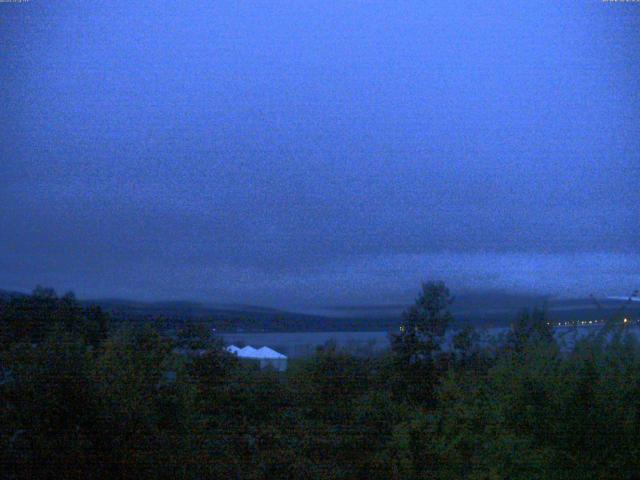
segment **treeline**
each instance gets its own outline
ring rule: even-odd
[[[403,317],[401,334],[394,338],[388,355],[360,359],[327,344],[314,357],[292,363],[288,372],[261,371],[225,352],[207,329],[190,326],[172,340],[147,326],[109,326],[107,316],[99,310],[80,307],[71,294],[58,298],[53,291],[38,289],[33,296],[0,301],[1,348],[0,405],[0,471],[3,478],[59,478],[414,479],[634,479],[640,472],[640,347],[624,330],[581,340],[569,352],[558,347],[543,312],[525,312],[518,318],[505,342],[491,348],[479,344],[473,329],[465,329],[456,336],[453,350],[441,350],[443,334],[451,321],[449,292],[443,284],[427,283]],[[179,355],[174,352],[207,347],[206,355]]]

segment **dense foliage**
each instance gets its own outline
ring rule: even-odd
[[[498,479],[586,479],[639,478],[640,470],[640,346],[623,331],[612,331],[610,337],[592,336],[567,349],[558,345],[542,312],[523,313],[502,345],[494,349],[479,344],[473,329],[462,329],[449,349],[442,349],[443,334],[451,320],[449,291],[441,284],[425,284],[414,306],[406,310],[401,334],[393,339],[391,353],[375,357],[357,357],[328,344],[312,358],[291,362],[288,372],[261,371],[225,352],[206,330],[190,324],[173,340],[147,326],[109,328],[107,316],[98,309],[80,307],[71,294],[58,298],[52,290],[37,289],[32,296],[0,301],[0,472],[4,478],[191,478]],[[206,349],[206,354],[184,355]]]

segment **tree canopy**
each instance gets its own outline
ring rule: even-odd
[[[394,339],[392,351],[374,356],[355,355],[330,343],[308,358],[294,359],[287,373],[259,369],[229,353],[202,325],[187,324],[175,338],[149,325],[109,325],[109,317],[96,308],[83,308],[70,293],[59,298],[52,290],[37,288],[31,296],[0,301],[2,344],[0,350],[0,464],[3,478],[160,478],[465,479],[599,479],[636,479],[640,470],[638,435],[640,431],[640,345],[622,329],[606,339],[596,334],[579,340],[571,349],[559,348],[543,311],[522,312],[500,349],[486,349],[471,326],[457,331],[450,348],[443,348],[443,338],[452,318],[450,293],[442,283],[426,283],[403,318],[403,331]],[[200,355],[182,355],[184,348],[205,352]]]

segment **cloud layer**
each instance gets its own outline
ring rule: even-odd
[[[419,1],[377,5],[253,2],[242,6],[232,2],[177,1],[169,5],[116,1],[104,6],[38,2],[0,8],[1,99],[0,130],[0,287],[25,289],[41,282],[92,296],[177,297],[285,305],[405,298],[420,279],[434,276],[449,280],[456,287],[568,292],[625,290],[638,276],[640,200],[640,10],[618,6],[569,2],[431,4]]]

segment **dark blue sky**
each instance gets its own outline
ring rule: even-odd
[[[266,2],[142,1],[78,2],[33,0],[18,4],[0,4],[0,288],[28,290],[38,283],[75,291],[81,297],[182,298],[221,302],[245,302],[301,309],[321,304],[388,303],[411,300],[420,279],[443,278],[456,290],[489,288],[570,295],[624,293],[640,285],[640,5],[596,1],[334,2]]]

